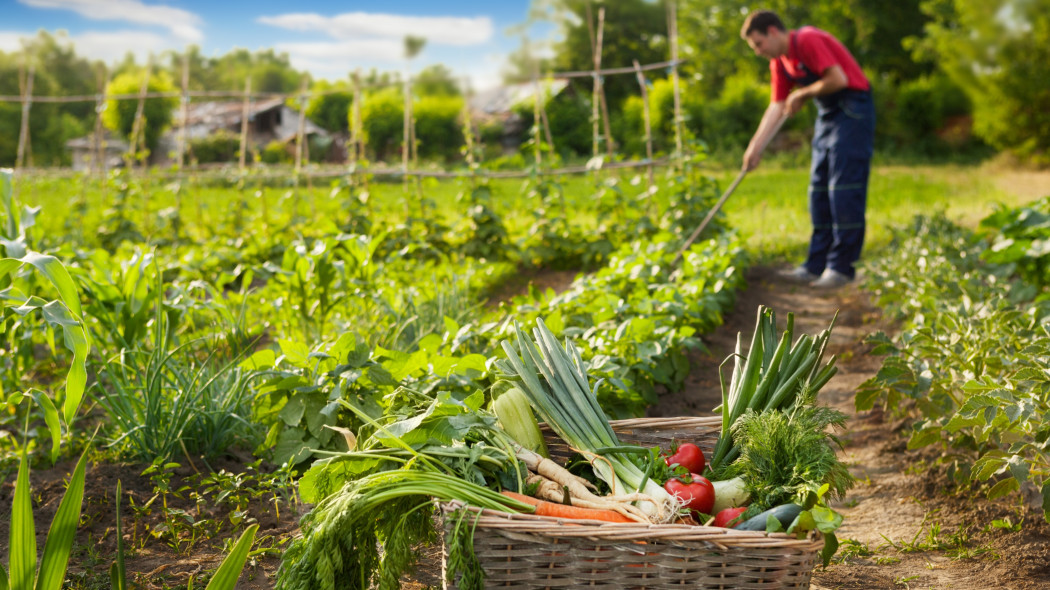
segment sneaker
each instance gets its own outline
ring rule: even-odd
[[[824,271],[822,275],[814,281],[809,284],[813,287],[823,289],[836,289],[852,282],[853,278],[829,268]]]
[[[777,277],[788,281],[800,283],[811,283],[821,277],[811,272],[804,266],[799,266],[791,269],[781,270],[776,273]]]

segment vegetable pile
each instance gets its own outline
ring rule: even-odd
[[[366,424],[355,436],[347,435],[348,452],[332,453],[312,466],[299,485],[304,500],[318,504],[301,522],[302,535],[287,549],[279,572],[277,589],[396,587],[415,562],[412,546],[437,539],[433,515],[436,502],[458,501],[469,506],[505,512],[602,522],[734,527],[741,530],[784,532],[803,537],[815,530],[825,533],[825,562],[838,547],[833,532],[842,521],[825,500],[842,496],[854,481],[838,460],[828,428],[842,425],[842,414],[814,404],[816,392],[834,373],[833,361],[822,362],[830,330],[792,342],[792,317],[778,339],[774,312],[759,307],[757,328],[746,357],[738,346],[731,384],[723,389],[723,432],[709,460],[695,441],[675,441],[668,450],[623,444],[599,403],[582,357],[570,339],[560,342],[540,318],[531,336],[516,326],[512,338],[501,343],[507,356],[494,364],[502,377],[487,395],[479,390],[461,400],[447,392],[400,391],[388,411],[377,418],[346,402],[344,406]],[[472,549],[473,519],[460,515],[449,520],[447,576],[462,588],[482,588],[485,577]],[[551,459],[537,423],[537,415],[577,454],[565,466]]]

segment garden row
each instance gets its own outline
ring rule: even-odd
[[[466,255],[466,248],[441,251],[423,235],[397,248],[381,248],[390,234],[343,234],[323,221],[317,234],[281,242],[295,231],[267,240],[255,226],[243,238],[203,243],[155,237],[152,249],[120,237],[111,255],[95,241],[61,240],[62,233],[42,232],[38,221],[53,211],[23,207],[14,200],[5,176],[4,349],[0,375],[6,393],[1,446],[7,460],[23,457],[19,491],[30,459],[42,465],[93,447],[92,455],[144,464],[164,496],[172,459],[217,456],[232,448],[247,448],[278,464],[303,466],[319,452],[347,449],[339,433],[439,394],[456,403],[490,389],[500,340],[518,326],[529,327],[542,315],[559,334],[576,337],[590,372],[603,380],[596,393],[612,416],[639,416],[660,391],[679,388],[687,371],[684,347],[700,345],[695,335],[718,324],[741,279],[742,250],[736,236],[719,229],[672,264],[682,237],[715,200],[715,184],[701,177],[669,179],[668,202],[677,204],[642,231],[614,224],[587,226],[576,221],[602,217],[595,209],[570,218],[558,185],[541,179],[535,190],[541,194],[533,240],[547,249],[507,248],[501,263]],[[492,310],[478,304],[478,294],[491,290],[522,264],[586,265],[600,269],[560,294],[531,292]],[[613,221],[638,224],[654,205],[625,199]],[[166,526],[150,532],[178,550],[191,550],[186,527]],[[213,534],[236,534],[252,522],[241,515]]]
[[[972,483],[984,487],[989,498],[999,498],[1028,487],[1041,496],[1043,514],[1050,522],[1050,312],[1047,297],[1050,226],[1050,199],[1043,199],[1028,206],[1010,210],[1004,208],[983,220],[976,233],[957,227],[942,217],[923,217],[898,235],[896,247],[883,259],[870,266],[868,284],[879,305],[904,323],[904,331],[894,339],[880,333],[871,337],[876,353],[888,354],[879,373],[857,390],[857,410],[867,410],[878,404],[895,413],[915,418],[908,445],[912,449],[936,444],[942,451],[939,460],[952,478],[963,486]]]

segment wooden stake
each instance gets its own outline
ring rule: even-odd
[[[92,169],[95,172],[99,175],[100,179],[104,177],[106,173],[106,156],[104,152],[104,148],[103,135],[104,131],[103,120],[103,114],[106,107],[106,94],[107,72],[106,68],[103,64],[98,73],[98,80],[99,92],[97,96],[95,109],[96,117],[94,131],[93,146],[95,154]]]
[[[360,128],[361,124],[361,102],[360,79],[359,72],[355,72],[352,76],[353,97],[352,114],[350,125],[350,141],[351,147],[348,151],[351,163],[356,163],[361,159],[364,152],[363,140],[361,136]]]
[[[538,79],[538,74],[535,70],[533,76],[534,98],[534,123],[533,127],[534,141],[534,148],[537,171],[538,174],[542,166],[541,145],[539,131],[539,127],[541,120],[541,90]]]
[[[29,149],[30,141],[30,134],[29,119],[32,100],[33,85],[35,73],[35,65],[30,65],[28,69],[28,73],[22,97],[21,122],[16,157],[15,171],[21,168],[25,165],[27,159],[26,156]]]
[[[408,175],[410,152],[410,145],[411,107],[411,86],[410,76],[407,71],[404,83],[403,125],[402,160],[402,170],[406,183],[408,179]]]
[[[307,78],[303,77],[301,84],[300,101],[300,106],[296,139],[296,148],[295,167],[294,172],[297,178],[301,171],[303,159],[305,138],[305,116],[307,97]]]
[[[188,106],[190,101],[189,92],[189,76],[190,72],[189,63],[189,52],[188,48],[184,56],[183,65],[181,87],[182,93],[180,101],[180,105],[181,119],[179,132],[178,166],[181,171],[185,164],[185,159],[188,146]]]
[[[648,162],[648,188],[650,192],[653,190],[654,182],[653,151],[651,128],[650,107],[646,80],[642,72],[638,61],[636,59],[632,61],[636,71],[636,76],[640,87],[643,104],[643,116],[645,132],[646,150],[646,155]]]
[[[244,97],[242,107],[242,114],[240,138],[239,168],[242,175],[246,166],[246,156],[248,149],[248,141],[247,143],[249,129],[251,94],[251,75],[246,77]]]
[[[140,136],[144,136],[144,103],[148,92],[148,85],[152,64],[152,55],[148,61],[140,88],[136,112],[133,124],[128,156],[131,165],[128,168],[133,168],[134,160],[140,144],[140,140]],[[143,166],[144,168],[146,163],[144,158]],[[141,140],[144,144],[144,137]]]
[[[604,136],[607,156],[612,157],[614,145],[611,135],[609,111],[604,90],[601,71],[603,48],[605,13],[605,6],[599,7],[597,33],[596,35],[591,20],[591,13],[590,4],[587,4],[588,31],[590,36],[592,53],[593,71],[592,119],[593,123],[593,132],[592,155],[596,157],[598,153],[598,145],[600,138]],[[599,111],[601,115],[601,123],[604,128],[603,135],[599,130]]]
[[[674,130],[676,150],[676,156],[675,161],[680,169],[684,158],[681,126],[683,121],[680,94],[680,87],[678,69],[678,45],[679,41],[677,23],[677,0],[669,0],[668,5],[668,26],[672,66],[672,74],[674,106]]]

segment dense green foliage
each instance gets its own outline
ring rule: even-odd
[[[141,128],[137,129],[138,137],[131,137],[136,130],[136,116],[138,112],[138,100],[127,100],[109,99],[102,117],[105,125],[129,141],[138,141],[148,150],[155,149],[161,135],[171,123],[179,99],[173,97],[156,97],[143,100]],[[119,75],[107,85],[107,95],[139,95],[146,72],[134,71]],[[173,91],[174,87],[171,77],[164,71],[149,74],[147,85],[147,93],[164,93]]]
[[[908,443],[911,449],[937,444],[943,450],[938,461],[960,485],[972,482],[986,488],[988,497],[994,499],[1015,492],[1024,484],[1041,488],[1044,515],[1050,522],[1050,424],[1047,420],[1050,410],[1047,399],[1050,340],[1046,320],[1050,316],[1044,286],[1018,277],[1042,280],[1029,272],[1042,255],[1040,247],[1016,250],[1004,258],[997,256],[1009,250],[1010,239],[992,230],[989,243],[941,217],[919,218],[901,237],[890,255],[870,268],[869,284],[882,306],[906,323],[903,333],[894,339],[880,333],[870,338],[876,353],[889,354],[878,374],[860,387],[855,401],[859,411],[881,404],[890,412],[915,418]],[[1023,211],[1014,214],[998,213],[983,224],[988,231],[1000,222],[1007,233],[1015,236],[1019,227],[1010,218],[1022,220],[1030,215]]]
[[[997,148],[1011,150],[1023,157],[1045,164],[1050,163],[1050,115],[1036,105],[1046,104],[1050,97],[1050,90],[1043,81],[1050,75],[1050,3],[1046,0],[939,0],[924,4],[924,10],[932,19],[920,48],[935,56],[942,69],[964,89],[973,102],[975,132]]]

